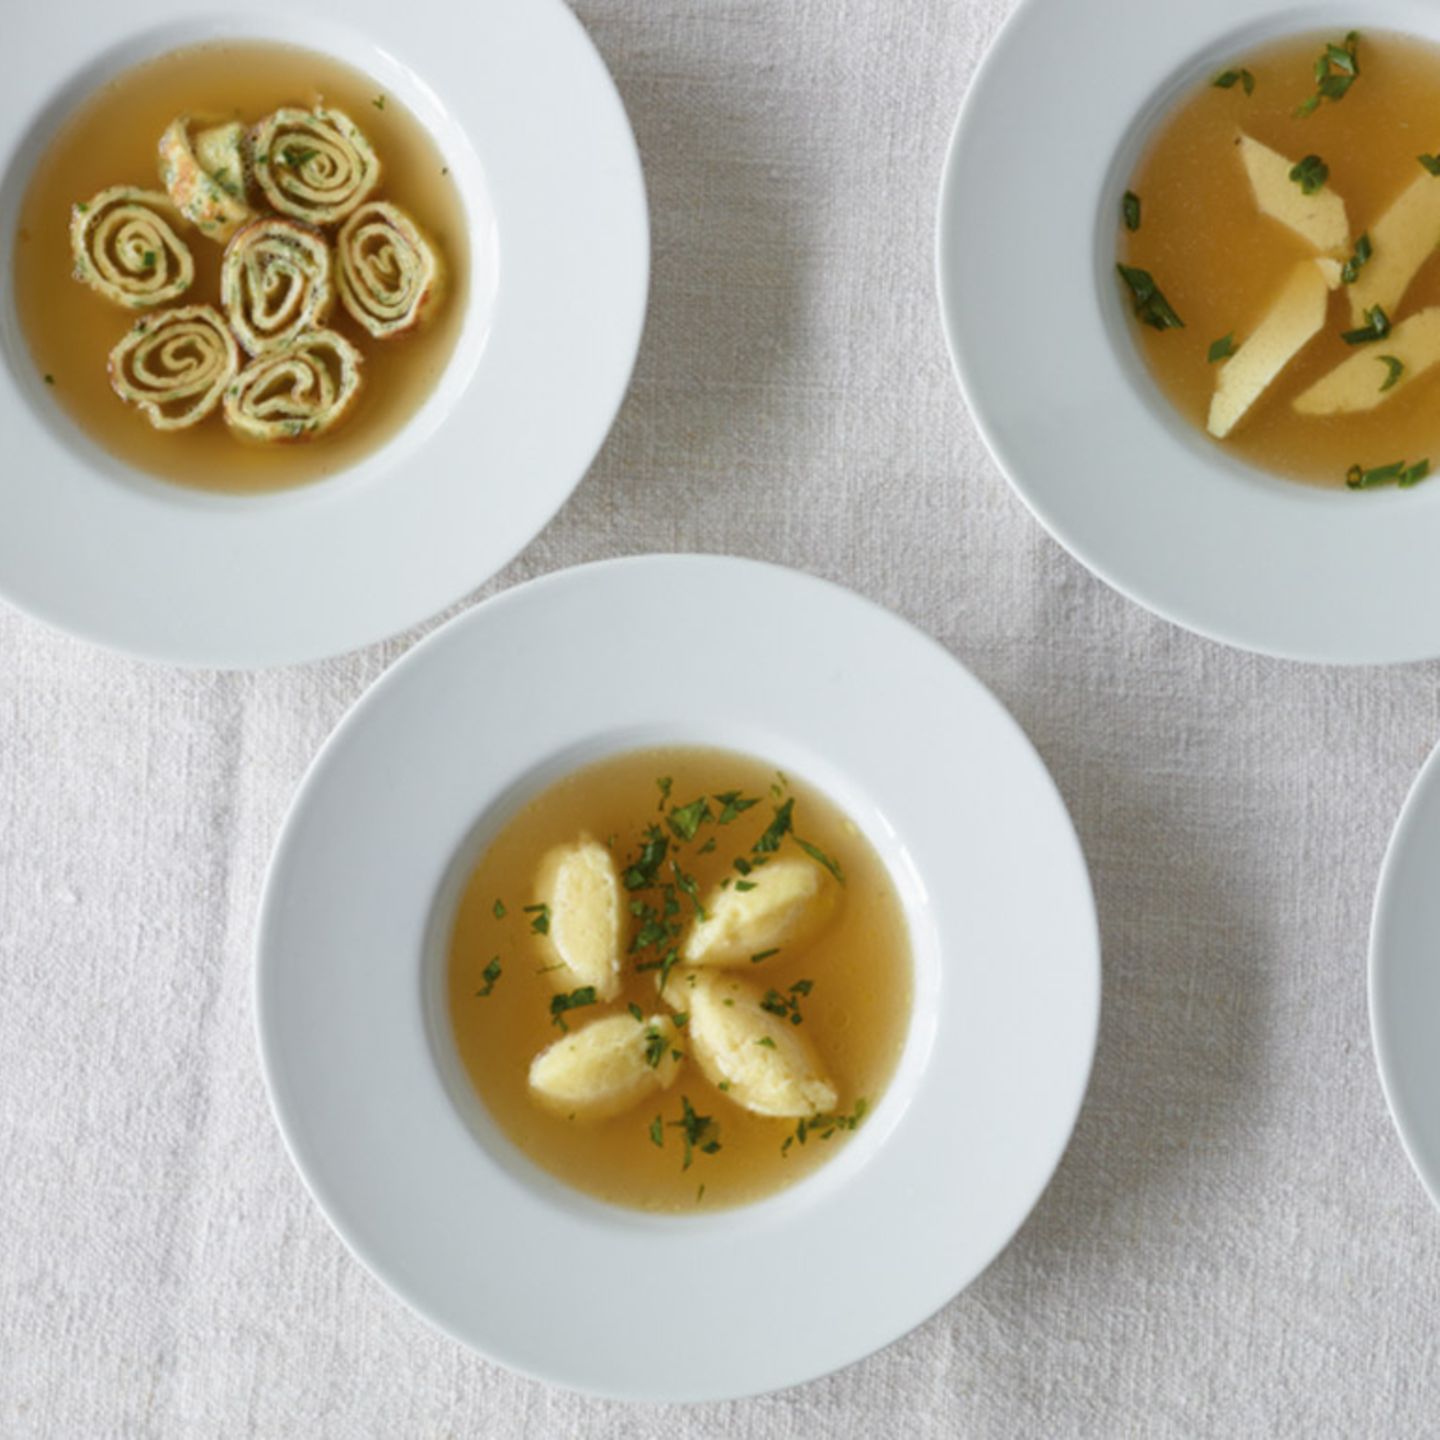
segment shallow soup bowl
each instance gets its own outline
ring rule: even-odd
[[[588,566],[529,583],[451,622],[395,666],[343,722],[304,781],[273,857],[258,937],[258,1013],[264,1072],[288,1149],[322,1209],[355,1254],[406,1302],[457,1339],[522,1372],[589,1393],[663,1401],[734,1397],[798,1382],[857,1359],[912,1328],[969,1283],[1011,1238],[1049,1178],[1072,1128],[1093,1053],[1099,999],[1098,936],[1084,862],[1056,790],[1028,742],[993,698],[935,643],[857,596],[787,570],[722,558],[657,557]],[[770,1198],[729,1209],[665,1215],[612,1206],[568,1188],[526,1158],[487,1113],[461,1069],[445,1004],[446,949],[460,889],[476,857],[518,807],[565,773],[620,750],[697,744],[752,754],[822,790],[857,824],[888,870],[903,904],[913,952],[914,1004],[895,1076],[863,1123],[825,1163]],[[733,621],[738,594],[805,642],[757,648]],[[666,656],[663,688],[636,684],[629,617],[646,614],[646,653]],[[715,673],[744,677],[717,690]]]
[[[15,17],[0,68],[0,271],[7,279],[0,311],[0,423],[7,522],[0,530],[0,596],[45,621],[109,647],[174,663],[231,667],[293,663],[365,645],[424,619],[484,580],[534,536],[578,483],[610,425],[628,383],[642,327],[648,283],[648,222],[637,152],[622,106],[603,64],[573,15],[558,0],[454,7],[427,0],[398,7],[375,0],[321,0],[298,11],[197,12],[182,0],[140,0],[129,6],[29,7]],[[427,130],[456,188],[468,228],[469,274],[458,340],[429,396],[389,440],[333,476],[272,493],[230,494],[188,488],[148,476],[107,454],[74,423],[30,356],[12,288],[18,214],[36,165],[69,116],[108,81],[148,59],[199,45],[261,40],[321,53],[361,73]],[[119,183],[158,185],[144,175],[116,177]]]
[[[1149,141],[1180,98],[1238,64],[1256,47],[1286,36],[1341,36],[1369,30],[1440,40],[1440,11],[1412,0],[1380,0],[1363,8],[1228,0],[1023,0],[978,71],[955,126],[938,201],[937,276],[941,315],[961,389],[996,462],[1041,523],[1099,578],[1161,616],[1225,643],[1285,657],[1331,663],[1383,663],[1440,655],[1440,485],[1355,491],[1301,484],[1237,459],[1180,416],[1153,380],[1137,348],[1132,305],[1115,276],[1123,196]],[[1440,135],[1421,142],[1417,128],[1414,150],[1434,149]],[[1300,119],[1294,147],[1309,149]]]

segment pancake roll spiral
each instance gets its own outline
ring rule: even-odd
[[[308,440],[330,431],[348,416],[360,391],[362,356],[353,344],[335,331],[320,328],[301,335],[286,346],[262,354],[247,364],[225,394],[223,406],[226,423],[240,436],[256,442],[275,443]]]
[[[192,252],[171,225],[180,218],[166,194],[128,186],[113,186],[71,206],[70,236],[75,276],[111,302],[132,309],[144,309],[168,303],[183,294],[193,282],[195,273]]]
[[[253,222],[235,233],[226,249],[221,270],[221,303],[232,329],[245,350],[252,355],[265,354],[287,346],[302,333],[322,328],[334,304],[330,250],[324,236],[312,227],[288,218],[273,217]]]
[[[371,201],[356,209],[340,229],[336,244],[338,288],[343,305],[356,322],[377,339],[385,339],[412,329],[423,320],[436,295],[441,277],[436,252],[411,218],[396,205],[383,201]]]
[[[158,148],[160,177],[177,209],[208,238],[223,244],[238,228],[254,218],[255,212],[247,202],[247,168],[244,151],[244,127],[237,121],[214,125],[191,136],[192,120],[183,114],[172,121],[161,137]]]
[[[193,305],[156,312],[137,321],[110,353],[108,368],[111,386],[122,399],[136,406],[156,429],[164,431],[182,430],[195,425],[211,413],[239,371],[240,351],[221,314],[210,305]]]
[[[359,206],[379,183],[381,164],[365,136],[350,118],[337,109],[320,106],[312,110],[281,108],[258,123],[251,132],[251,157],[255,179],[271,209],[320,227],[340,222]]]

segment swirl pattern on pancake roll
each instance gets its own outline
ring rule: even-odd
[[[342,226],[336,241],[338,289],[346,310],[370,335],[382,340],[409,330],[421,322],[436,296],[441,272],[435,251],[410,216],[388,201],[371,201],[358,208]]]
[[[250,440],[270,443],[307,440],[330,431],[349,414],[362,386],[362,354],[348,339],[329,329],[307,332],[283,348],[264,354],[249,362],[226,392],[223,404],[225,420],[236,433]]]
[[[251,356],[281,349],[303,333],[322,328],[334,305],[330,249],[323,235],[315,228],[294,220],[274,217],[253,222],[235,233],[225,251],[221,272],[221,303],[236,337]]]
[[[221,244],[256,215],[246,199],[246,171],[243,146],[243,126],[238,122],[222,123],[200,131],[191,141],[191,117],[181,115],[171,122],[161,137],[158,148],[160,177],[177,209],[209,238]]]
[[[338,223],[364,202],[379,181],[382,166],[366,138],[350,118],[335,108],[318,107],[312,111],[283,107],[257,124],[251,132],[251,153],[255,179],[271,207],[281,213],[318,226]]]
[[[211,305],[194,305],[162,311],[139,320],[111,352],[108,367],[111,386],[120,397],[140,409],[154,428],[164,431],[187,429],[211,414],[240,369],[240,351],[221,314]]]
[[[114,186],[72,206],[70,232],[75,276],[112,303],[137,310],[164,304],[184,294],[195,278],[192,252],[170,225],[177,213],[166,194],[127,186]]]

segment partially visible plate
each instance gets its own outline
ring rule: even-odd
[[[1175,414],[1143,369],[1114,276],[1116,218],[1125,184],[1153,124],[1181,94],[1247,49],[1279,35],[1349,27],[1358,17],[1335,6],[1252,0],[1022,0],[974,78],[951,140],[938,205],[937,278],[942,321],[960,385],[995,461],[1042,525],[1096,575],[1147,609],[1201,634],[1248,650],[1325,663],[1384,663],[1440,656],[1440,484],[1387,492],[1327,491],[1274,477],[1224,456]],[[1440,8],[1417,0],[1368,0],[1361,24],[1440,40]]]
[[[1440,750],[1437,746],[1420,773],[1404,805],[1384,861],[1375,903],[1369,959],[1369,998],[1372,1035],[1384,1093],[1407,1155],[1434,1203],[1440,1207]]]
[[[288,1149],[323,1211],[359,1259],[414,1309],[463,1342],[517,1370],[577,1390],[632,1399],[693,1400],[733,1397],[796,1383],[858,1359],[915,1326],[975,1278],[1012,1237],[1058,1164],[1083,1096],[1094,1047],[1100,990],[1096,921],[1084,860],[1054,783],[1013,719],[945,650],[892,615],[833,585],[752,561],[658,556],[564,571],[492,599],[441,628],[393,667],[343,721],[305,778],[274,852],[258,930],[257,1013],[264,1072]],[[890,869],[907,911],[915,957],[915,1011],[895,1079],[843,1151],[794,1187],[752,1206],[689,1217],[612,1208],[562,1186],[521,1155],[489,1118],[459,1068],[443,996],[444,952],[460,884],[494,818],[565,771],[610,751],[666,743],[707,743],[760,755],[827,791],[864,830]]]
[[[562,0],[309,0],[301,7],[201,14],[186,0],[75,0],[64,5],[18,5],[7,12],[0,66],[0,396],[1,596],[44,621],[111,648],[179,664],[233,667],[294,663],[362,646],[423,620],[489,577],[539,532],[581,479],[611,424],[628,384],[642,329],[648,289],[648,215],[637,149],[618,94],[595,48]],[[147,57],[209,39],[264,38],[329,54],[367,73],[429,128],[460,190],[470,222],[472,272],[467,316],[453,356],[433,395],[393,441],[335,477],[276,494],[237,496],[183,490],[115,462],[68,421],[30,362],[10,291],[16,212],[34,162],[57,124],[106,78]]]

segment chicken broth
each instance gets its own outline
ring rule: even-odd
[[[465,213],[444,161],[422,125],[369,77],[325,56],[279,44],[225,41],[175,51],[121,73],[90,97],[61,129],[40,158],[22,202],[15,245],[14,280],[17,308],[33,363],[67,413],[101,447],[138,469],[172,481],[214,490],[255,492],[330,476],[370,453],[398,431],[428,397],[452,354],[465,306],[468,260]],[[204,305],[220,309],[223,243],[186,218],[169,215],[174,233],[193,257],[194,281],[153,308],[118,305],[76,279],[71,233],[72,209],[114,186],[165,195],[157,146],[178,116],[203,116],[206,127],[241,120],[247,138],[262,119],[290,107],[314,110],[323,104],[349,117],[376,158],[380,173],[361,209],[387,217],[396,206],[422,230],[441,273],[413,330],[377,338],[336,295],[323,328],[338,335],[346,358],[358,354],[359,391],[336,427],[321,433],[292,420],[288,432],[265,443],[228,425],[219,405],[188,428],[158,429],[113,389],[108,370],[112,349],[131,333],[138,341],[167,309]],[[342,219],[317,215],[313,226],[277,214],[273,200],[252,178],[247,198],[256,219],[312,238],[320,251],[338,246]],[[291,145],[289,155],[300,164],[314,157],[318,146]],[[217,345],[227,344],[223,325],[216,325]]]
[[[470,1080],[503,1132],[532,1160],[565,1182],[609,1202],[652,1211],[690,1211],[751,1202],[808,1174],[839,1150],[880,1098],[902,1051],[911,1005],[911,951],[903,908],[886,868],[857,826],[817,790],[754,759],[719,750],[680,748],[625,753],[571,773],[524,806],[491,842],[465,885],[450,941],[447,983],[455,1043]],[[602,893],[617,903],[592,924],[581,912]]]
[[[1223,449],[1268,471],[1321,485],[1415,483],[1440,459],[1440,310],[1440,264],[1433,259],[1440,229],[1440,47],[1411,38],[1367,31],[1294,36],[1232,57],[1165,116],[1135,170],[1120,214],[1118,260],[1158,286],[1159,302],[1145,295],[1145,280],[1120,280],[1139,347],[1157,384],[1179,412]]]

